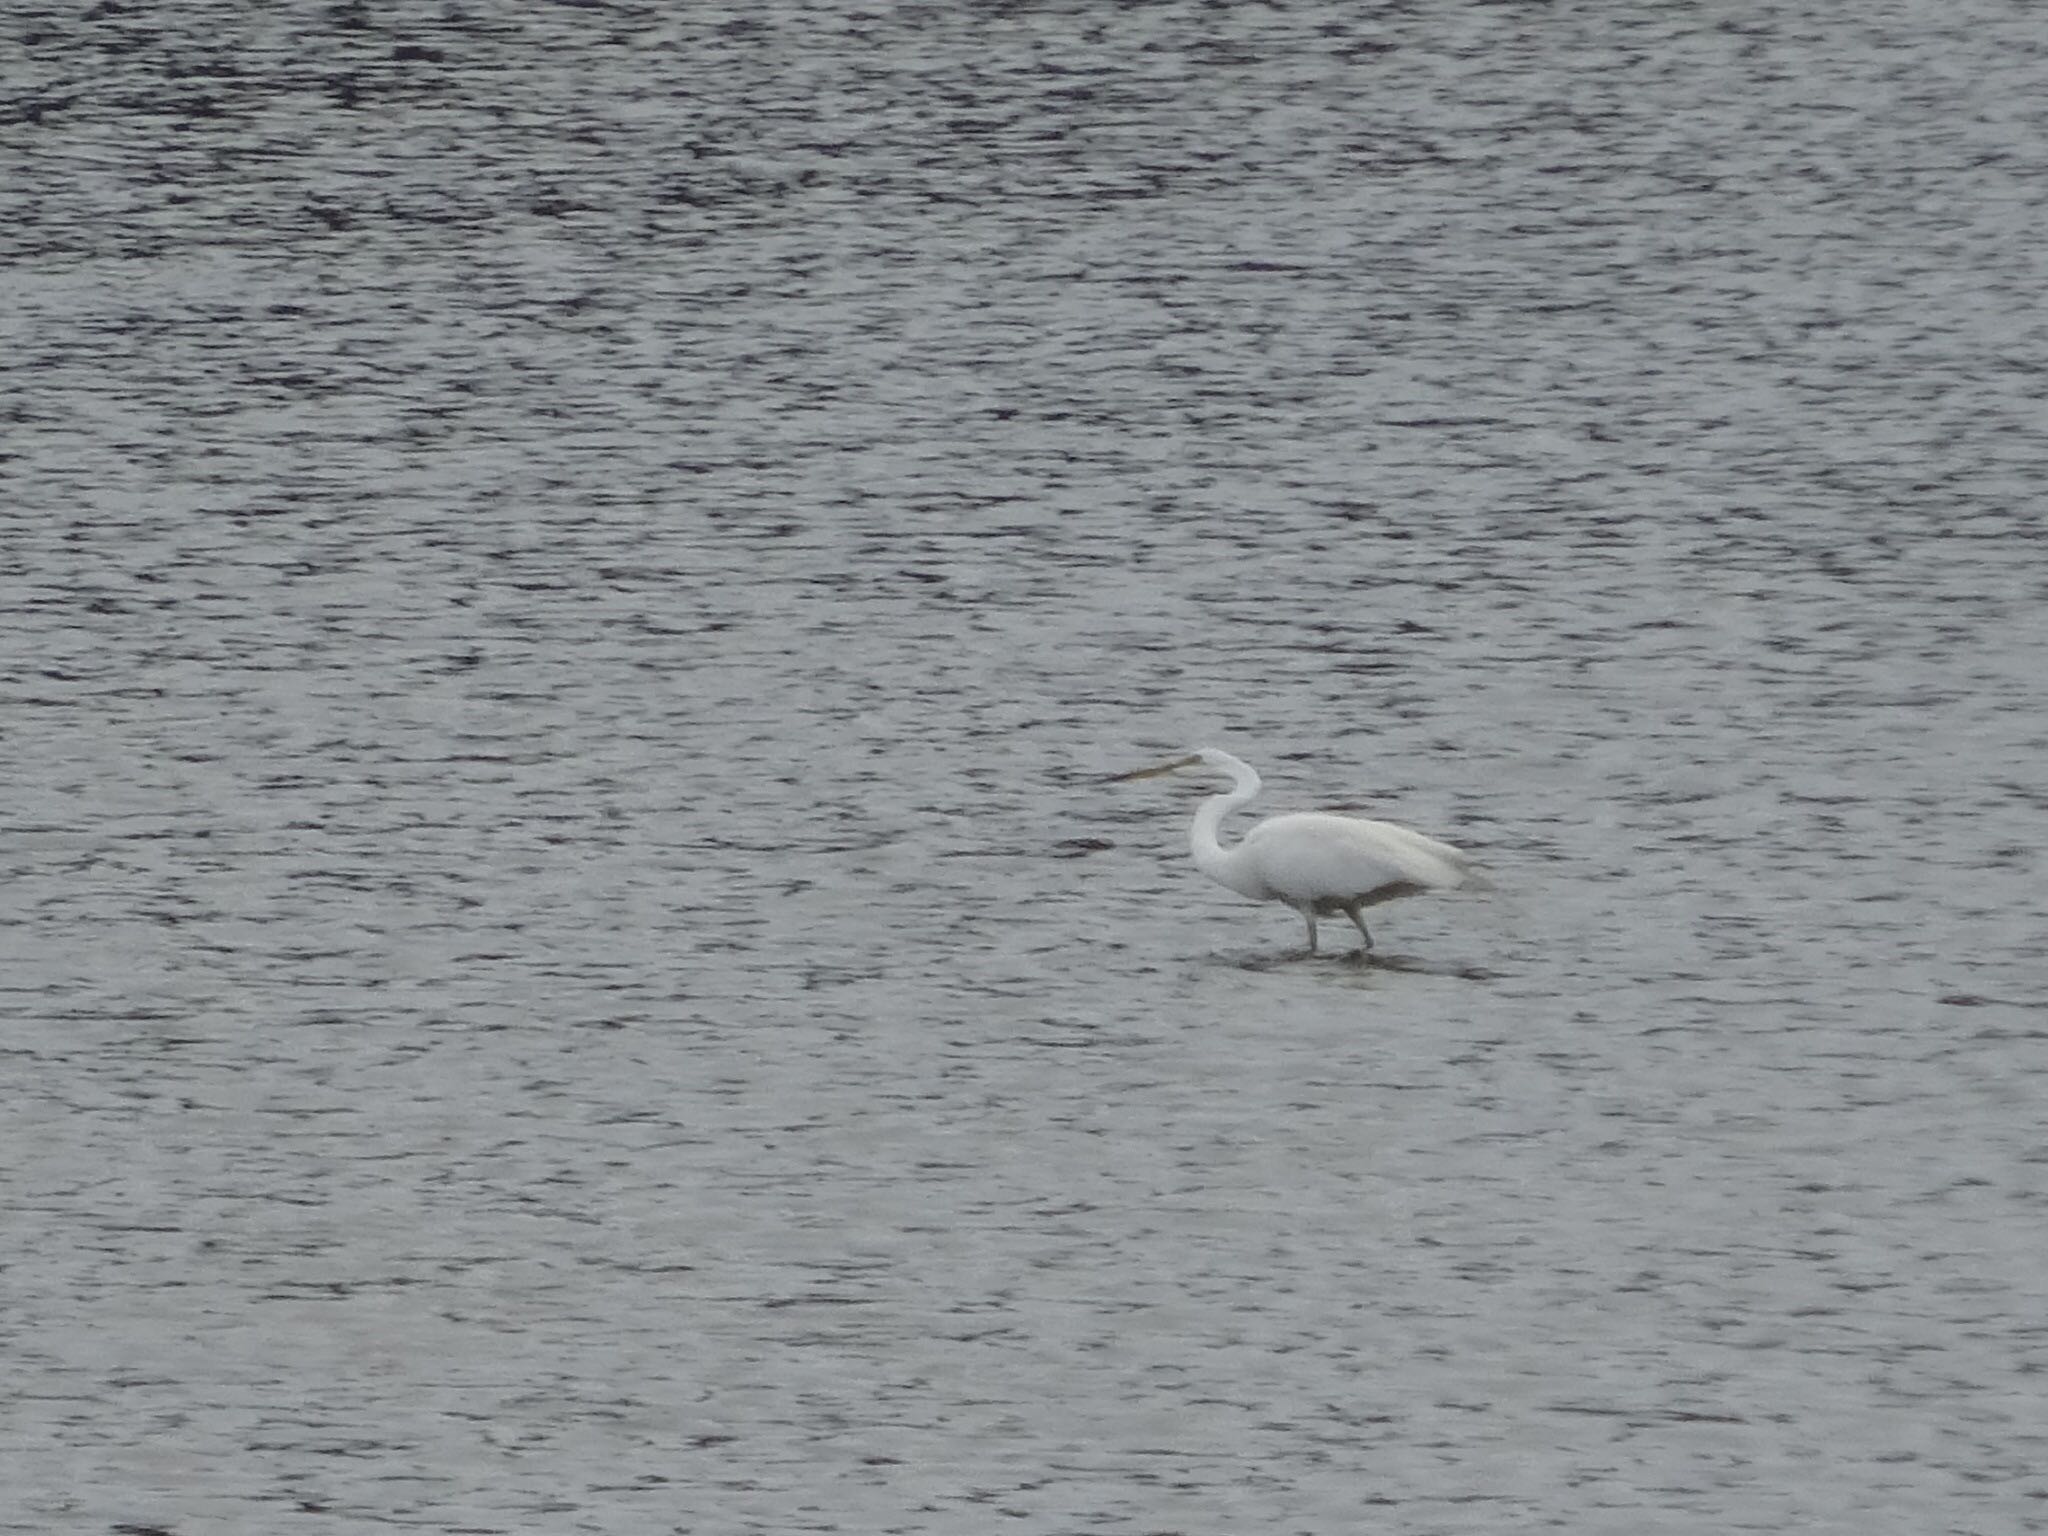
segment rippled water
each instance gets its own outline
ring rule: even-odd
[[[21,7],[7,83],[4,505],[6,1103],[0,1531],[964,1532],[2021,1531],[2048,1521],[2048,975],[2042,915],[2048,38],[2021,4],[1342,6],[1278,6]],[[1502,893],[1382,908],[1379,964],[1296,956],[1297,920],[1206,884],[1184,858],[1190,788],[1103,776],[1205,742],[1258,762],[1273,806],[1358,805],[1473,848]]]

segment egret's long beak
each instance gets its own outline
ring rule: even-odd
[[[1112,776],[1107,782],[1124,782],[1147,779],[1165,775],[1182,768],[1200,764],[1202,760],[1198,755],[1192,755],[1154,766]]]

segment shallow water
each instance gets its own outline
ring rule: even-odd
[[[506,21],[421,5],[280,15],[209,6],[27,13],[6,116],[6,604],[7,1209],[0,1530],[934,1531],[2022,1530],[2048,1517],[2041,808],[2048,663],[2041,514],[2048,43],[2021,7],[1897,3],[1866,8],[1456,7],[553,8]],[[1104,776],[1206,742],[1256,762],[1272,808],[1351,804],[1471,847],[1502,891],[1378,910],[1379,963],[1297,955],[1298,920],[1207,885],[1184,857],[1192,786]]]

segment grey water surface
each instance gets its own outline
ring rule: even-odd
[[[2041,843],[2048,788],[2048,29],[2020,2],[1129,5],[23,5],[11,10],[0,106],[0,667],[0,1052],[0,1531],[800,1533],[2014,1532],[2048,1528],[2048,1020]],[[1379,962],[1301,954],[1297,919],[1205,883],[1184,856],[1196,785],[1105,777],[1207,743],[1257,763],[1272,807],[1356,806],[1471,848],[1501,890],[1379,909]]]

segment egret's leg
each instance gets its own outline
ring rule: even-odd
[[[1306,906],[1300,909],[1305,920],[1307,928],[1307,947],[1310,954],[1316,953],[1318,948],[1316,918],[1313,906]]]
[[[1374,947],[1371,936],[1362,918],[1361,909],[1357,906],[1350,906],[1345,909],[1350,919],[1361,934],[1361,953],[1371,951]]]

